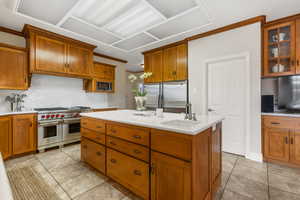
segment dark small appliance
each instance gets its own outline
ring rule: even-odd
[[[266,113],[270,113],[274,112],[274,95],[262,95],[261,102],[261,111]]]

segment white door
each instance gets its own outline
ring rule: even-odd
[[[213,62],[207,63],[208,77],[208,114],[220,114],[224,116],[222,138],[223,151],[241,155],[245,155],[246,147],[245,149],[246,126],[246,90],[247,59],[242,57],[232,57],[234,58],[217,60]]]

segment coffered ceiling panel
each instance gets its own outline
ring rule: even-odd
[[[159,25],[149,30],[148,32],[160,39],[163,39],[167,37],[188,31],[209,24],[209,22],[208,18],[201,8],[197,8],[187,13],[176,18]]]
[[[58,23],[71,8],[75,5],[78,0],[21,0],[18,8],[18,12],[29,16],[37,19],[45,21],[49,23],[54,24]]]
[[[79,20],[72,18],[70,18],[62,24],[62,27],[66,29],[82,35],[84,35],[99,41],[109,44],[111,44],[120,40],[121,39],[111,34],[106,31],[102,30],[101,29],[85,23]]]
[[[165,16],[168,18],[175,16],[192,8],[197,6],[197,4],[195,1],[195,0],[160,0],[147,0],[150,4],[158,10]]]
[[[142,33],[128,39],[121,41],[113,45],[114,46],[123,49],[127,51],[130,51],[135,49],[141,46],[143,46],[151,43],[157,41],[157,40],[150,36],[144,33]]]

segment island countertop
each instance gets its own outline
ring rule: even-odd
[[[169,131],[191,135],[195,135],[203,131],[224,120],[224,117],[217,115],[201,115],[197,116],[197,122],[189,121],[185,123],[184,118],[185,114],[167,113],[163,113],[163,117],[154,116],[154,112],[150,111],[143,112],[132,110],[118,110],[116,111],[95,112],[91,113],[82,113],[81,116],[85,117],[89,117],[103,120],[116,122],[123,123],[131,125],[141,126],[151,128]],[[168,123],[170,122],[173,123],[173,124]]]

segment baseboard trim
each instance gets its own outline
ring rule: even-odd
[[[263,158],[262,154],[250,152],[249,152],[247,153],[246,153],[245,157],[248,159],[259,162],[263,162]]]

